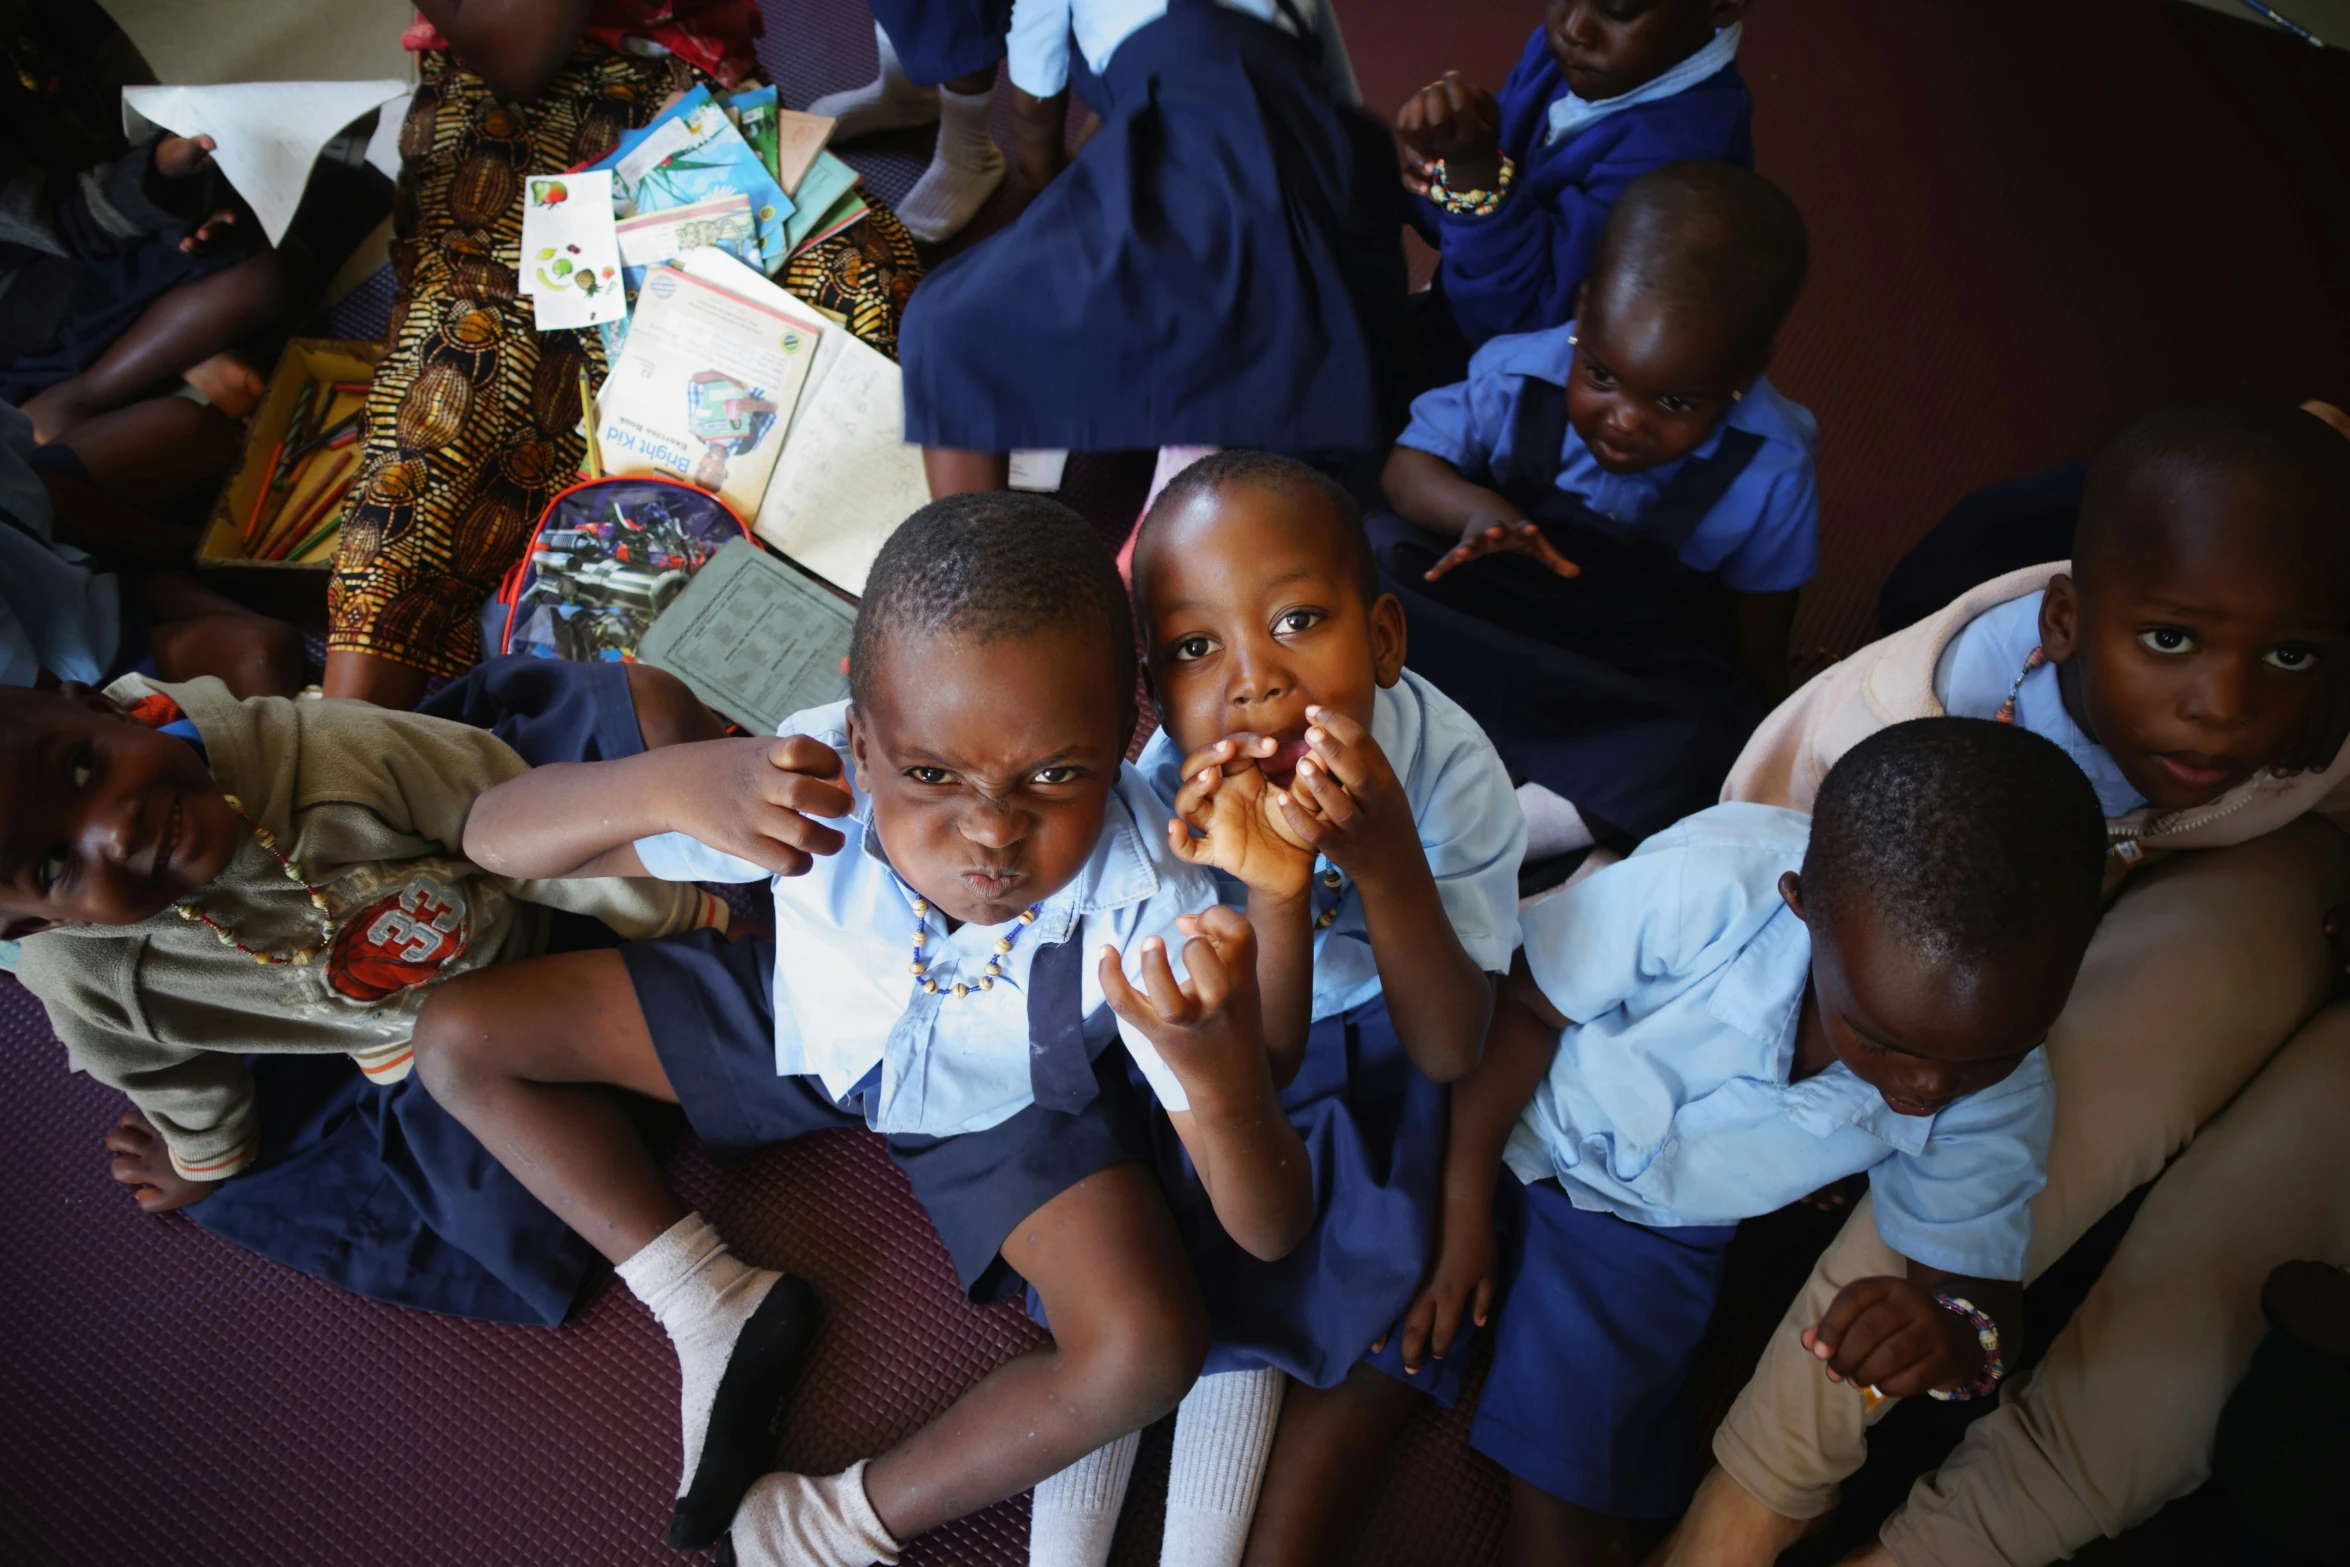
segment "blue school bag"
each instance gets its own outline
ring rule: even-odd
[[[556,494],[544,510],[525,553],[484,609],[483,642],[487,651],[590,661],[632,662],[644,633],[709,559],[730,541],[751,536],[747,524],[719,498],[691,485],[654,476],[587,479]]]

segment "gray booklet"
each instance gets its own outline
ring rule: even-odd
[[[849,693],[844,663],[850,649],[855,610],[816,581],[746,538],[729,543],[703,567],[645,634],[639,648],[640,660],[678,675],[708,704],[753,733],[770,734],[793,712],[842,699]]]

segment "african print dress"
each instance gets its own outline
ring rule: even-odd
[[[364,652],[437,675],[457,675],[481,658],[477,611],[520,555],[545,502],[574,479],[584,454],[578,395],[581,368],[600,382],[606,366],[594,331],[538,332],[517,280],[524,176],[566,170],[605,157],[623,131],[646,124],[670,96],[699,80],[689,65],[673,57],[645,58],[588,43],[530,103],[507,104],[441,49],[418,53],[421,83],[403,127],[392,258],[398,292],[366,411],[361,472],[347,507],[329,591],[329,651]],[[892,214],[877,207],[863,221],[791,261],[781,283],[800,297],[847,320],[857,336],[894,355],[898,318],[921,270],[910,239]]]

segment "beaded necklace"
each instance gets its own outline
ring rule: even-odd
[[[183,920],[201,923],[213,931],[220,942],[252,957],[257,964],[307,966],[328,946],[334,928],[327,899],[319,888],[305,879],[301,867],[278,850],[272,833],[251,820],[235,795],[223,793],[222,798],[230,809],[250,828],[255,841],[275,859],[287,878],[305,888],[319,923],[319,939],[315,946],[297,948],[286,955],[261,951],[246,945],[232,928],[204,911],[193,899],[184,900],[172,906]]]
[[[1316,917],[1313,928],[1317,931],[1327,929],[1335,923],[1345,900],[1346,893],[1341,873],[1334,867],[1325,867],[1319,878],[1323,886],[1333,890],[1337,894],[1330,906]]]
[[[930,934],[928,924],[929,902],[900,880],[899,884],[918,923],[911,936],[910,973],[921,981],[921,989],[927,994],[946,993],[960,1000],[975,990],[992,990],[996,978],[1002,973],[1002,959],[1011,952],[1016,937],[1036,920],[1041,904],[1034,904],[1018,916],[1013,932],[996,940],[993,955],[985,966],[982,978],[974,985],[958,979],[945,988],[930,973],[923,953]]]
[[[2028,654],[2022,667],[2014,679],[2007,695],[1994,714],[1994,722],[2011,725],[2016,722],[2018,697],[2021,687],[2029,675],[2047,662],[2043,649],[2036,645]]]

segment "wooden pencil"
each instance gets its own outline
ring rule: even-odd
[[[274,450],[262,482],[258,485],[254,504],[243,532],[243,539],[250,556],[263,509],[275,488],[275,472],[284,450],[284,442],[281,437]]]
[[[305,466],[254,552],[257,558],[276,559],[282,555],[283,547],[315,526],[315,515],[320,499],[349,477],[358,465],[361,456],[353,450],[315,456]]]

